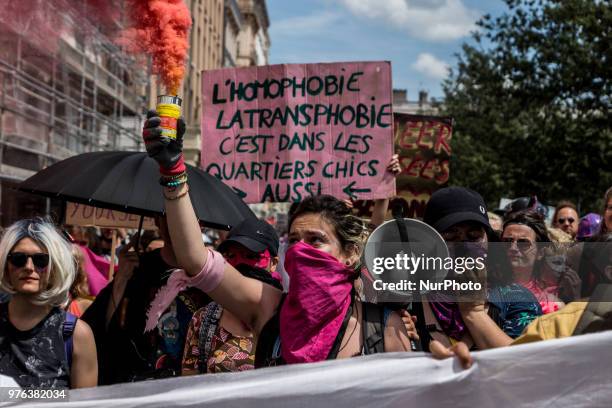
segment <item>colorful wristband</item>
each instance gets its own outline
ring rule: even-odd
[[[188,179],[187,174],[185,172],[172,176],[166,176],[162,175],[159,180],[159,182],[162,186],[169,187],[177,187],[181,185],[186,183]]]
[[[161,167],[160,165],[160,174],[163,176],[175,176],[180,174],[186,172],[186,166],[184,161],[184,157],[181,153],[181,155],[178,160],[173,167],[169,168]]]

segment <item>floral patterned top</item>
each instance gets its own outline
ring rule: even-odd
[[[523,285],[525,287],[532,292],[541,305],[543,314],[547,314],[557,311],[565,305],[561,302],[557,296],[558,290],[558,286],[553,286],[544,288],[534,279],[530,280],[530,281]]]
[[[518,337],[523,331],[534,319],[542,314],[542,309],[539,303],[533,294],[527,288],[515,283],[505,286],[495,287],[491,289],[488,296],[489,308],[489,314],[492,318],[505,333],[512,338]]]
[[[206,330],[202,326],[209,308],[214,306],[221,307],[212,303],[207,306],[199,310],[194,314],[189,326],[182,365],[183,369],[192,370],[204,373],[236,372],[254,369],[255,353],[252,336],[246,337],[234,335],[219,324],[217,324],[211,339],[210,352],[208,356],[201,356],[201,353],[205,353],[205,346],[202,341],[203,337],[201,335],[203,329]],[[206,367],[201,366],[201,361],[206,361]]]

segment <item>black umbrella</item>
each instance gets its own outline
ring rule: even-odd
[[[66,159],[40,171],[17,186],[20,190],[73,202],[146,216],[164,214],[164,201],[162,193],[162,187],[159,183],[158,164],[145,153],[135,152],[93,152],[79,155]],[[232,189],[213,176],[197,168],[187,165],[187,172],[191,198],[197,217],[206,225],[213,228],[228,229],[245,219],[256,217],[253,213]]]

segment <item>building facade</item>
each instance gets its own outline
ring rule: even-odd
[[[243,67],[261,65],[267,65],[268,61],[270,42],[268,31],[270,25],[265,0],[238,0],[239,7],[244,19],[244,24],[238,36],[237,49],[236,66]]]
[[[414,101],[408,100],[408,92],[404,89],[393,89],[393,112],[400,113],[426,115],[437,115],[440,113],[442,105],[441,101],[438,101],[433,98],[429,98],[427,92],[423,90],[419,91],[418,100]]]
[[[136,60],[121,52],[100,27],[96,26],[84,17],[81,2],[66,2],[64,7],[57,9],[58,2],[39,2],[39,8],[14,15],[15,9],[0,14],[0,223],[5,226],[20,218],[36,215],[53,215],[59,219],[60,204],[34,195],[15,191],[16,184],[51,164],[76,154],[101,150],[141,150],[142,113],[146,105],[144,96],[148,77]]]
[[[15,3],[15,10],[0,12],[0,226],[6,226],[18,219],[35,215],[52,215],[60,219],[62,203],[14,190],[18,183],[42,169],[68,157],[85,152],[105,150],[129,150],[142,151],[141,132],[145,109],[155,107],[157,96],[164,91],[150,71],[146,58],[137,58],[122,51],[111,39],[122,29],[121,22],[126,21],[125,10],[121,5],[123,0],[108,0],[108,6],[120,11],[112,21],[102,24],[84,16],[99,16],[87,8],[88,2],[66,0],[42,1]],[[200,121],[202,105],[201,80],[203,70],[225,67],[267,64],[269,44],[268,31],[269,23],[265,0],[184,0],[190,10],[193,21],[186,72],[180,95],[183,100],[182,112],[188,126],[184,144],[186,160],[192,164],[199,164],[200,148]]]
[[[223,63],[223,67],[235,67],[238,53],[238,37],[244,25],[244,18],[236,0],[225,0],[224,31],[223,52],[224,56]]]

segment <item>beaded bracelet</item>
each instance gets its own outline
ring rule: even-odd
[[[169,179],[165,177],[161,177],[159,181],[159,182],[162,186],[169,187],[176,187],[187,182],[187,176],[184,172],[180,177]]]
[[[164,184],[162,184],[166,187],[176,187],[186,183],[188,181],[185,179],[183,180],[179,180],[168,182],[167,182]]]
[[[165,180],[171,180],[178,179],[184,177],[186,177],[186,173],[184,170],[183,172],[173,175],[162,175],[161,178]]]
[[[187,182],[187,179],[183,179],[185,180],[180,180],[167,182],[160,180],[160,184],[164,187],[177,187]]]
[[[187,185],[187,188],[181,193],[176,196],[172,197],[168,197],[164,191],[164,197],[165,199],[170,201],[177,200],[187,195],[189,191],[189,187]]]

